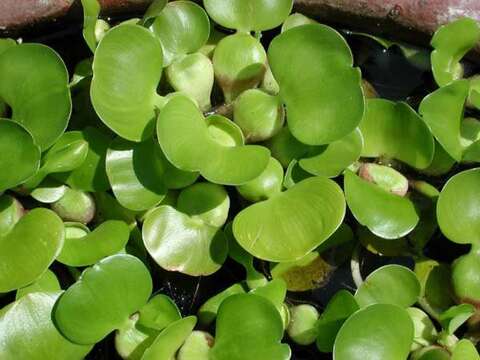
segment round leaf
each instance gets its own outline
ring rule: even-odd
[[[272,29],[280,25],[287,18],[291,11],[293,4],[293,0],[204,0],[204,6],[211,18],[217,23],[225,27],[238,30],[242,32],[259,31],[263,31]]]
[[[89,352],[92,346],[77,345],[70,342],[61,335],[55,327],[51,319],[51,313],[55,303],[56,299],[60,296],[61,292],[51,292],[47,293],[36,293],[28,294],[9,306],[8,310],[0,316],[0,356],[5,359],[18,359],[41,360],[52,358],[52,354],[59,359],[63,359],[82,360]]]
[[[4,154],[0,159],[0,193],[8,189],[16,186],[30,178],[38,169],[40,165],[40,149],[35,145],[34,140],[28,131],[19,124],[5,119],[0,118],[0,153]]]
[[[161,267],[169,271],[178,271],[192,276],[209,275],[218,270],[224,262],[227,255],[227,243],[223,232],[216,227],[210,225],[198,218],[191,217],[180,212],[169,206],[161,206],[149,214],[144,223],[142,231],[144,244],[148,252]]]
[[[164,62],[163,66],[168,66],[177,58],[196,52],[207,42],[210,32],[210,23],[207,15],[204,9],[193,2],[180,0],[168,3],[156,18],[151,27],[151,29],[161,42],[164,58]]]
[[[317,24],[298,26],[278,36],[272,42],[268,51],[268,59],[273,73],[280,86],[280,96],[286,105],[288,126],[294,137],[303,143],[311,145],[317,145],[326,144],[344,137],[353,131],[361,121],[364,111],[364,98],[361,86],[361,78],[359,70],[352,67],[353,63],[352,54],[344,38],[337,32],[328,26]]]
[[[372,272],[357,290],[354,297],[361,308],[374,304],[391,304],[406,308],[412,305],[417,301],[420,294],[420,284],[414,272],[403,266],[393,264],[384,266]]]
[[[228,185],[241,185],[259,176],[266,167],[269,160],[269,152],[266,148],[255,145],[239,145],[225,144],[217,139],[210,131],[210,127],[194,103],[185,97],[175,97],[169,101],[159,114],[157,125],[157,134],[160,145],[166,157],[174,166],[187,171],[199,171],[201,175],[211,182]]]
[[[162,201],[165,196],[167,191],[164,180],[165,165],[164,164],[165,160],[156,142],[152,138],[141,143],[132,143],[117,137],[110,145],[106,159],[106,171],[115,196],[121,205],[129,209],[136,211],[148,210]]]
[[[153,131],[155,114],[154,110],[158,97],[156,90],[161,77],[162,69],[162,53],[161,44],[151,32],[141,26],[135,25],[121,25],[111,29],[100,42],[96,50],[93,63],[93,77],[91,85],[91,98],[93,106],[101,120],[111,129],[120,136],[131,141],[141,141],[151,136]]]
[[[396,239],[406,235],[414,229],[419,220],[415,207],[409,199],[400,196],[389,192],[374,184],[368,182],[362,179],[350,171],[346,171],[344,178],[344,183],[345,195],[347,203],[354,216],[360,224],[368,227],[371,232],[380,237],[387,239]]]
[[[237,241],[243,248],[256,257],[270,261],[281,262],[297,260],[301,258],[325,241],[339,226],[345,216],[345,202],[343,194],[339,186],[331,180],[320,177],[314,177],[302,181],[285,192],[278,194],[267,200],[255,204],[241,211],[235,218],[233,225],[233,232]]]
[[[276,360],[286,360],[290,358],[291,352],[288,346],[280,343],[283,336],[283,323],[278,311],[270,301],[257,295],[249,294],[240,294],[231,296],[222,302],[218,311],[216,326],[216,342],[210,353],[210,360],[236,360],[253,359]]]
[[[68,75],[66,67],[59,55],[47,46],[36,44],[21,44],[11,47],[2,53],[0,60],[0,98],[12,108],[12,120],[19,122],[30,132],[38,146],[43,150],[49,148],[61,135],[66,130],[71,111],[71,99],[68,84]]]
[[[220,227],[224,225],[227,219],[230,205],[230,200],[226,191],[222,186],[205,182],[197,183],[183,190],[179,195],[177,201],[177,209],[182,212],[190,216],[194,219],[198,219],[209,225],[216,227]]]
[[[128,322],[129,317],[146,303],[152,291],[152,281],[148,270],[140,260],[130,255],[119,254],[111,256],[102,260],[92,267],[86,269],[76,283],[71,286],[57,301],[52,316],[57,327],[65,337],[78,344],[92,344],[98,342],[114,330],[120,328]]]
[[[385,156],[397,159],[409,165],[418,169],[425,169],[431,164],[434,154],[434,139],[428,128],[417,113],[406,103],[396,103],[388,100],[380,99],[369,99],[367,102],[366,113],[360,125],[360,129],[364,138],[364,146],[361,155],[364,157],[376,157]]]
[[[478,211],[480,204],[480,194],[477,192],[480,184],[480,169],[477,168],[461,172],[450,178],[442,190],[437,203],[437,217],[440,228],[447,238],[454,242],[461,244],[480,244],[480,217]]]
[[[29,212],[25,215],[8,231],[0,235],[0,292],[6,292],[26,286],[35,281],[45,272],[55,259],[59,253],[62,247],[64,239],[64,229],[62,221],[55,213],[50,210],[41,208],[37,208]]]
[[[370,360],[384,359],[395,360],[403,360],[407,359],[413,339],[414,334],[414,330],[412,321],[406,310],[394,305],[388,304],[375,304],[358,311],[354,314],[344,323],[337,336],[334,347],[334,356],[335,360],[363,360],[367,358]]]

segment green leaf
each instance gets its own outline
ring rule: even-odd
[[[217,23],[224,27],[241,31],[239,32],[262,31],[269,30],[281,25],[291,12],[294,0],[204,0],[204,5],[210,17]]]
[[[453,351],[451,360],[479,360],[480,356],[476,349],[474,344],[470,341],[466,339],[463,339],[458,342]]]
[[[440,144],[452,158],[459,162],[462,158],[463,152],[463,148],[461,142],[461,123],[463,119],[463,114],[465,102],[468,95],[469,84],[467,80],[457,80],[435,91],[424,98],[420,104],[419,111],[425,122],[430,128],[432,133]]]
[[[272,156],[280,162],[284,168],[287,168],[293,160],[317,155],[324,151],[326,147],[324,146],[311,146],[303,144],[294,137],[287,126],[284,126],[277,135],[272,138],[266,143],[268,148],[271,150]]]
[[[280,86],[280,96],[286,105],[288,126],[294,137],[303,143],[310,145],[318,145],[327,144],[340,139],[352,132],[360,124],[364,111],[364,99],[361,83],[360,70],[352,67],[353,63],[352,54],[344,38],[337,32],[328,26],[317,24],[298,26],[278,36],[271,43],[268,52],[268,59],[273,73]]]
[[[480,217],[478,213],[478,209],[480,205],[480,197],[478,192],[478,188],[480,183],[480,169],[476,168],[460,172],[450,178],[445,185],[440,194],[437,204],[437,215],[438,223],[442,232],[447,238],[456,243],[463,244],[480,244]]]
[[[318,176],[335,177],[341,174],[349,166],[359,159],[363,146],[363,139],[362,134],[358,128],[353,131],[353,132],[342,138],[331,143],[322,151],[312,156],[307,155],[299,160],[299,166],[304,170],[314,175]]]
[[[414,307],[408,307],[407,310],[413,322],[414,328],[414,342],[412,346],[412,350],[416,350],[430,346],[437,342],[438,333],[432,321],[426,313],[418,308]]]
[[[475,314],[475,307],[470,304],[461,304],[459,305],[453,306],[441,314],[439,318],[440,323],[444,329],[449,333],[447,334],[453,335],[456,331],[461,326],[471,317]]]
[[[56,359],[64,359],[81,360],[89,353],[92,347],[83,345],[77,345],[70,342],[59,333],[52,322],[51,315],[56,299],[60,296],[61,292],[53,292],[45,293],[41,292],[28,294],[10,305],[6,311],[0,317],[0,354],[3,359],[19,359],[42,360],[51,358],[53,353]]]
[[[84,20],[83,25],[83,36],[87,44],[92,52],[94,53],[97,45],[97,41],[95,31],[97,20],[100,13],[100,5],[98,0],[81,0],[82,3]]]
[[[130,255],[119,254],[111,256],[102,260],[92,267],[86,269],[76,283],[71,286],[57,301],[52,316],[58,329],[65,337],[78,344],[93,344],[107,336],[111,331],[123,327],[128,321],[129,317],[146,303],[152,291],[152,281],[148,270],[140,260]]]
[[[65,237],[65,242],[61,252],[56,260],[68,266],[81,267],[91,265],[106,257],[119,252],[124,248],[129,238],[130,233],[129,228],[125,222],[116,220],[110,220],[100,224],[98,227],[91,232],[83,230],[80,224],[66,224]]]
[[[223,91],[226,103],[231,103],[238,95],[247,90],[256,87],[262,80],[267,68],[267,55],[261,43],[249,34],[241,33],[237,33],[225,37],[218,43],[215,49],[212,60],[216,79]]]
[[[217,271],[226,259],[228,249],[226,240],[222,231],[216,227],[209,224],[200,219],[186,215],[169,206],[160,206],[149,214],[144,223],[142,231],[144,244],[148,252],[161,267],[169,271],[178,271],[192,276],[209,275]]]
[[[0,292],[6,292],[26,286],[37,280],[45,272],[55,259],[59,253],[63,245],[64,237],[64,229],[62,221],[52,210],[38,208],[30,211],[25,215],[12,227],[7,231],[0,235]]]
[[[335,340],[340,329],[346,320],[359,309],[359,307],[355,299],[351,293],[346,290],[340,290],[331,298],[316,324],[317,331],[318,337],[317,335],[316,346],[322,352],[333,352],[334,344]]]
[[[373,304],[391,304],[406,308],[416,303],[419,297],[421,289],[419,281],[414,272],[403,266],[394,264],[381,267],[371,273],[357,290],[355,294],[355,298],[360,307],[363,308]]]
[[[151,27],[152,32],[157,36],[161,43],[163,51],[164,59],[163,67],[170,65],[174,61],[188,54],[191,54],[197,51],[207,42],[210,32],[210,23],[207,15],[204,9],[193,2],[180,0],[168,3],[155,19]]]
[[[364,146],[361,155],[364,157],[376,157],[385,156],[397,159],[409,165],[418,169],[425,169],[431,164],[434,154],[434,139],[428,128],[417,113],[407,103],[396,103],[388,100],[380,99],[368,99],[365,115],[360,125],[360,129],[364,138]]]
[[[345,202],[343,194],[339,186],[331,180],[320,177],[314,177],[302,181],[283,193],[278,194],[267,200],[255,204],[241,211],[235,218],[233,225],[233,232],[237,241],[243,248],[256,257],[270,261],[281,262],[298,260],[310,252],[326,240],[340,226],[345,214]]]
[[[282,189],[283,175],[283,170],[282,166],[275,158],[271,157],[267,166],[263,172],[256,178],[244,184],[236,187],[241,196],[247,200],[254,202],[268,199],[280,193]]]
[[[345,195],[347,203],[354,216],[360,224],[368,227],[371,232],[380,237],[387,239],[396,239],[405,236],[414,229],[419,220],[415,207],[409,199],[389,192],[374,184],[362,179],[350,171],[346,171],[344,178],[344,183]]]
[[[195,325],[197,320],[195,316],[190,316],[173,323],[161,332],[150,347],[145,352],[141,359],[144,360],[171,360],[191,333]]]
[[[284,22],[282,26],[281,31],[282,33],[292,28],[303,25],[310,24],[315,24],[316,22],[315,20],[311,19],[304,15],[300,13],[294,13],[290,15],[289,15],[287,19]]]
[[[93,218],[95,214],[95,204],[92,196],[88,193],[82,191],[66,188],[63,196],[57,201],[51,204],[51,207],[63,221],[68,221],[79,222],[85,224],[89,223]]]
[[[230,204],[230,199],[224,187],[206,182],[199,182],[182,190],[177,199],[177,210],[186,214],[195,219],[201,220],[206,224],[219,228],[223,226],[227,220]]]
[[[237,294],[229,297],[222,302],[218,311],[216,326],[216,342],[210,353],[210,360],[238,360],[251,359],[274,360],[286,360],[290,358],[291,352],[288,345],[279,343],[283,336],[283,323],[278,311],[270,301],[257,295],[249,294]]]
[[[40,165],[40,149],[35,145],[34,140],[28,131],[22,125],[6,119],[0,118],[0,153],[5,155],[0,158],[0,193],[8,189],[16,186],[28,180],[38,169]]]
[[[314,306],[306,304],[300,304],[290,308],[290,314],[291,318],[290,323],[287,329],[287,332],[290,338],[296,343],[300,345],[309,345],[315,342],[317,336],[316,328],[316,324],[319,316],[318,312]]]
[[[34,293],[47,293],[56,292],[61,290],[60,284],[54,272],[47,269],[41,276],[37,281],[25,287],[21,288],[17,290],[15,299],[18,300],[23,297],[29,294]]]
[[[147,25],[149,21],[157,17],[162,11],[165,7],[168,2],[168,0],[153,0],[152,2],[147,9],[145,13],[143,19],[143,23]]]
[[[179,96],[170,100],[160,113],[157,122],[157,134],[160,145],[167,159],[178,168],[187,171],[199,171],[202,176],[211,182],[228,185],[241,185],[259,176],[267,166],[269,159],[269,150],[257,145],[245,145],[236,143],[234,139],[230,137],[228,143],[221,138],[217,136],[218,128],[215,124],[209,124],[191,100]],[[228,136],[222,131],[223,135]],[[178,141],[181,137],[182,141]]]
[[[229,222],[224,228],[224,232],[226,237],[228,241],[229,257],[241,265],[242,265],[245,270],[246,274],[245,280],[248,288],[253,289],[257,288],[257,287],[266,285],[268,281],[265,276],[261,272],[257,271],[254,265],[254,257],[240,246],[236,240],[233,234],[232,226],[232,222]]]
[[[377,359],[404,360],[408,357],[413,340],[414,332],[413,324],[407,311],[395,305],[387,304],[374,304],[358,311],[351,316],[343,325],[336,338],[333,352],[335,360],[352,360]]]
[[[209,355],[210,349],[214,342],[214,338],[208,333],[203,331],[193,331],[185,341],[179,351],[177,355],[177,360],[209,360]]]
[[[36,44],[21,44],[5,50],[0,58],[0,98],[12,108],[12,119],[25,127],[33,137],[36,144],[40,147],[42,151],[50,147],[62,134],[67,126],[71,111],[71,99],[68,84],[68,75],[66,67],[59,55],[47,46]]]
[[[14,39],[8,38],[1,38],[0,41],[0,54],[4,52],[6,50],[16,45],[17,45],[17,43]]]
[[[250,89],[245,91],[238,97],[234,103],[234,121],[241,128],[247,142],[257,142],[264,141],[274,136],[280,131],[283,126],[285,117],[285,111],[278,96],[272,96],[258,89]]]
[[[105,169],[105,162],[107,149],[111,139],[98,129],[91,127],[87,127],[79,132],[75,131],[69,132],[67,137],[62,137],[56,144],[56,146],[62,146],[63,142],[67,143],[74,140],[85,140],[88,144],[88,152],[86,157],[80,166],[69,172],[61,173],[52,173],[52,177],[69,185],[74,189],[91,192],[104,191],[108,190],[110,187]]]
[[[463,75],[463,67],[459,62],[466,53],[475,46],[480,39],[480,27],[475,19],[467,18],[461,18],[440,27],[435,33],[430,43],[435,50],[431,53],[432,70],[435,80],[439,86],[444,86],[454,80],[461,78]]]
[[[207,326],[211,324],[215,319],[217,315],[220,306],[224,300],[233,295],[237,294],[241,294],[246,293],[241,284],[235,284],[220,292],[208,300],[202,305],[198,311],[198,315],[199,321],[203,326]]]
[[[173,171],[168,171],[173,167],[165,158],[158,144],[153,138],[140,143],[132,143],[117,137],[110,145],[106,159],[106,170],[115,196],[121,205],[129,209],[136,211],[148,210],[161,202],[165,197],[167,190],[167,185],[176,185],[184,186],[196,180],[198,174],[183,172],[179,170]]]
[[[451,275],[450,267],[444,264],[441,264],[434,260],[426,259],[419,259],[415,265],[415,272],[421,284],[421,295],[419,301],[423,309],[425,309],[430,315],[436,319],[438,319],[441,313],[445,311],[454,304],[452,296]]]
[[[145,327],[158,330],[162,330],[176,321],[181,319],[181,314],[178,308],[171,298],[162,294],[158,294],[151,298],[146,305],[143,306],[139,311],[139,315],[138,324]]]
[[[151,136],[154,128],[155,107],[159,100],[156,90],[161,77],[163,60],[161,45],[156,36],[142,26],[134,25],[122,25],[113,28],[105,35],[96,49],[93,64],[93,77],[91,85],[91,98],[93,107],[102,121],[111,129],[120,136],[128,140],[137,142],[145,140]]]
[[[77,131],[65,132],[51,148],[45,152],[42,158],[41,166],[38,172],[23,185],[29,189],[35,188],[44,180],[46,176],[52,173],[66,172],[74,170],[82,165],[88,154],[89,146],[87,141],[81,137],[81,133]]]
[[[455,298],[460,302],[474,303],[475,305],[480,299],[480,280],[479,273],[480,269],[479,252],[476,243],[472,248],[470,252],[465,255],[461,256],[454,261],[452,265],[452,270],[451,279]]]
[[[206,111],[211,109],[211,102],[210,98],[214,83],[214,72],[213,65],[210,59],[202,53],[196,53],[187,55],[179,59],[166,68],[166,75],[170,84],[175,90],[188,96],[192,99],[197,102],[202,111]]]

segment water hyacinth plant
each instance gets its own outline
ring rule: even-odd
[[[101,19],[98,0],[83,0],[85,56],[71,67],[53,48],[37,43],[0,38],[0,360],[82,359],[175,360],[287,360],[291,359],[380,360],[479,360],[480,324],[480,167],[480,78],[466,56],[480,39],[480,24],[465,17],[439,28],[431,40],[432,49],[413,47],[362,33],[338,30],[292,11],[293,0],[255,0],[153,1],[143,17],[124,20]],[[419,84],[382,75],[395,72],[398,65],[423,79]]]

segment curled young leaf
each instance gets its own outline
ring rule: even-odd
[[[461,142],[461,123],[463,119],[463,115],[465,102],[468,95],[468,80],[457,80],[435,91],[424,98],[419,107],[419,112],[435,137],[448,154],[458,162],[462,159],[464,149]]]
[[[222,39],[216,46],[212,60],[216,79],[223,91],[226,102],[230,103],[239,95],[244,91],[257,86],[262,79],[267,68],[267,56],[261,43],[249,34],[237,33]]]
[[[364,111],[364,98],[361,86],[361,78],[359,70],[353,67],[353,61],[352,54],[344,38],[337,32],[328,26],[317,24],[298,26],[278,36],[271,43],[268,52],[268,59],[273,73],[280,86],[280,97],[286,105],[288,126],[294,137],[303,143],[310,145],[318,145],[327,144],[340,139],[352,132],[361,121]]]
[[[461,18],[442,26],[436,31],[431,41],[431,45],[435,50],[431,53],[432,70],[435,80],[439,86],[444,86],[454,80],[461,78],[463,75],[463,68],[460,62],[462,58],[480,39],[480,27],[475,19],[468,18]]]

